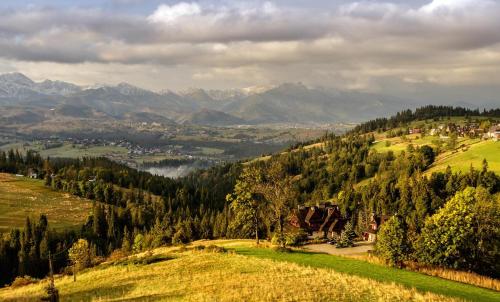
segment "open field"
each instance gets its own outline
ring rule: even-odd
[[[74,147],[70,144],[65,144],[61,147],[55,148],[50,149],[40,150],[40,155],[43,157],[66,157],[70,158],[87,157],[112,156],[112,155],[117,156],[117,155],[124,156],[127,154],[127,149],[123,147],[113,146],[90,146],[92,147],[74,146]]]
[[[8,174],[0,173],[0,233],[16,227],[23,227],[27,216],[33,216],[36,220],[40,214],[46,214],[49,222],[49,227],[59,229],[75,227],[81,225],[85,220],[91,209],[92,205],[91,201],[73,196],[71,195],[53,191],[43,185],[43,181],[30,179],[23,177],[18,177]]]
[[[77,277],[77,283],[69,276],[56,278],[56,282],[62,301],[460,301],[455,298],[417,290],[390,282],[377,281],[344,273],[328,267],[321,267],[320,263],[314,266],[287,261],[287,254],[281,254],[269,249],[264,249],[273,259],[264,259],[261,249],[254,249],[243,241],[235,241],[233,247],[239,253],[247,252],[248,256],[231,253],[220,253],[192,250],[182,251],[178,248],[158,248],[153,253],[162,256],[161,261],[150,264],[104,264],[96,268],[81,272]],[[36,301],[44,294],[43,288],[47,282],[16,288],[8,288],[0,289],[0,301]],[[496,296],[492,295],[490,301],[494,301]],[[314,254],[325,257],[333,256]],[[201,242],[207,245],[211,242]]]
[[[375,149],[380,152],[384,152],[391,151],[398,153],[405,150],[411,144],[414,146],[433,145],[433,141],[440,138],[432,136],[426,136],[422,137],[416,134],[414,135],[407,135],[405,140],[400,137],[388,138],[381,138],[375,142],[371,147]],[[389,145],[385,144],[389,141]]]
[[[491,140],[487,141],[484,141],[469,145],[464,148],[459,148],[453,152],[447,152],[437,157],[435,162],[428,171],[430,173],[437,171],[444,171],[448,165],[455,171],[468,171],[471,165],[476,169],[481,169],[483,159],[487,159],[489,171],[490,170],[500,174],[500,142],[495,142]]]
[[[111,156],[126,156],[128,151],[126,148],[117,146],[91,146],[75,145],[68,143],[66,143],[59,147],[46,149],[42,148],[41,144],[33,143],[12,143],[0,147],[0,150],[16,149],[23,153],[29,150],[34,150],[39,152],[42,157],[60,157],[69,158],[88,157]]]
[[[500,142],[496,142],[492,140],[486,140],[463,138],[457,139],[457,148],[453,150],[446,150],[437,156],[434,163],[427,172],[429,173],[446,170],[447,166],[451,167],[453,171],[468,171],[471,165],[477,169],[481,169],[483,158],[488,161],[489,170],[500,173]],[[428,145],[436,148],[435,141],[440,139],[434,136],[427,136],[421,137],[418,135],[408,135],[405,140],[399,137],[381,139],[374,143],[372,148],[380,152],[385,152],[392,151],[396,153],[406,150],[409,145],[418,146]],[[385,142],[391,142],[388,144]]]

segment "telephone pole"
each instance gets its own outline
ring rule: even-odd
[[[52,260],[52,256],[50,250],[49,251],[48,255],[49,265],[49,285],[47,289],[48,297],[48,301],[53,302],[58,302],[59,300],[59,295],[54,283],[53,269]]]

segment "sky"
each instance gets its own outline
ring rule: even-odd
[[[307,85],[420,97],[499,100],[500,87],[500,0],[475,0],[347,1],[343,0],[315,1],[286,0],[276,1],[232,1],[84,0],[71,1],[57,0],[2,0],[0,4],[0,73],[19,71],[36,80],[50,79],[67,81],[82,85],[128,82],[152,90],[172,89],[177,90],[191,87],[214,88],[233,88],[301,81]]]

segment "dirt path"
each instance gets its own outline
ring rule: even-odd
[[[365,253],[369,251],[369,250],[373,250],[374,246],[373,243],[365,242],[358,242],[354,247],[344,248],[336,248],[335,245],[327,244],[316,244],[306,245],[304,248],[309,251],[325,253],[333,255],[349,255]]]

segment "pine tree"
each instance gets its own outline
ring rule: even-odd
[[[354,231],[352,223],[350,221],[346,223],[346,224],[341,232],[340,238],[336,245],[337,248],[342,248],[354,246],[353,239],[357,237]]]

